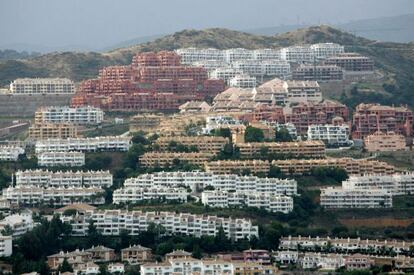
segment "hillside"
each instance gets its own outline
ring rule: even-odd
[[[345,45],[348,51],[356,51],[371,56],[375,61],[377,66],[382,69],[388,79],[387,91],[393,93],[392,102],[397,103],[404,102],[414,107],[414,99],[412,92],[414,85],[414,44],[382,42],[378,42],[364,38],[355,36],[349,33],[327,26],[316,26],[271,36],[255,35],[247,33],[218,28],[202,30],[186,30],[162,37],[150,42],[126,48],[122,48],[104,53],[96,53],[92,52],[84,53],[70,52],[52,53],[24,60],[0,61],[0,85],[6,85],[16,77],[33,77],[37,76],[68,77],[76,81],[96,77],[99,68],[109,65],[122,64],[129,64],[134,54],[138,52],[147,51],[172,50],[181,47],[213,47],[222,49],[234,47],[242,47],[250,49],[268,47],[274,48],[298,44],[324,42],[335,42]],[[390,99],[376,95],[372,100],[391,102]]]

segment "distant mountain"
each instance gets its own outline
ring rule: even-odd
[[[32,52],[30,53],[25,51],[19,52],[14,50],[6,49],[4,50],[0,50],[0,60],[6,60],[25,59],[35,57],[41,55],[40,53],[36,52]]]
[[[67,77],[77,81],[97,77],[99,69],[104,66],[130,64],[134,54],[145,51],[171,50],[182,47],[212,47],[222,49],[236,47],[240,47],[252,49],[259,48],[277,48],[297,44],[327,42],[335,42],[345,45],[347,51],[355,51],[370,56],[375,60],[376,66],[382,70],[386,77],[389,88],[393,94],[393,98],[385,99],[389,103],[405,103],[414,107],[414,69],[414,43],[402,43],[380,42],[357,36],[341,30],[327,26],[314,26],[272,36],[256,35],[244,32],[216,28],[203,30],[186,30],[162,37],[149,42],[118,49],[103,53],[87,52],[83,53],[77,52],[59,52],[47,54],[24,60],[16,60],[0,61],[0,84],[5,85],[14,79],[20,77],[42,77],[46,76],[53,77]]]
[[[358,20],[346,23],[334,25],[337,28],[356,35],[368,38],[373,40],[393,42],[399,42],[403,43],[414,42],[414,33],[412,30],[412,26],[414,26],[414,14],[403,15],[390,17],[382,17],[370,19]],[[274,35],[295,30],[301,28],[309,27],[309,25],[281,25],[281,26],[244,30],[244,31],[252,34],[265,35]]]
[[[165,35],[151,35],[153,36],[149,36],[139,37],[137,38],[124,41],[111,46],[106,47],[98,50],[100,52],[105,52],[110,51],[121,48],[130,47],[135,45],[153,41],[154,40],[162,37]]]

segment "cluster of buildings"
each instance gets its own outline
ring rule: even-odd
[[[68,171],[64,172],[60,171],[54,172],[46,170],[27,170],[23,171],[17,171],[14,176],[15,182],[9,187],[2,190],[3,197],[12,205],[68,205],[75,202],[80,203],[103,204],[105,201],[103,197],[104,189],[110,187],[113,182],[112,175],[107,171],[88,171],[84,172],[80,171]]]
[[[25,149],[19,146],[7,145],[0,145],[0,161],[17,161],[19,158],[19,156],[25,154]]]
[[[342,182],[342,187],[330,187],[321,189],[321,195],[320,199],[321,205],[326,208],[375,208],[392,207],[392,197],[398,195],[410,195],[414,193],[414,173],[408,173],[386,175],[376,174],[357,176],[353,176]]]
[[[201,67],[185,66],[181,64],[179,55],[173,52],[162,51],[157,53],[149,52],[136,54],[133,58],[132,64],[127,66],[112,66],[103,68],[99,72],[99,78],[87,80],[81,83],[71,103],[73,107],[89,105],[101,108],[107,110],[129,110],[133,111],[150,110],[177,110],[179,106],[187,101],[204,99],[207,96],[214,96],[218,93],[224,90],[224,81],[217,79],[209,79],[207,70]]]
[[[206,236],[216,236],[221,229],[229,239],[236,240],[249,239],[254,236],[258,238],[258,226],[253,225],[251,221],[246,219],[232,218],[225,218],[214,216],[169,212],[145,212],[137,210],[99,210],[93,207],[78,207],[75,214],[68,214],[64,212],[69,208],[59,209],[55,211],[62,221],[72,225],[72,236],[87,236],[89,224],[93,222],[99,232],[105,236],[118,236],[122,230],[127,231],[129,235],[137,235],[141,232],[147,230],[148,226],[152,224],[158,225],[165,229],[165,235],[185,235],[197,237]]]

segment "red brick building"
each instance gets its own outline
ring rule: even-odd
[[[353,129],[352,134],[353,138],[362,139],[369,135],[373,134],[376,132],[393,132],[407,136],[412,136],[413,130],[413,112],[406,107],[401,106],[397,107],[385,106],[377,104],[359,104],[356,108],[353,118]]]

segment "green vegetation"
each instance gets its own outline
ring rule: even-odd
[[[261,129],[250,126],[247,126],[245,132],[244,136],[245,142],[263,142],[264,140],[264,134],[262,130]]]
[[[289,142],[293,141],[293,139],[286,127],[281,127],[280,129],[275,131],[275,141],[278,142]]]

